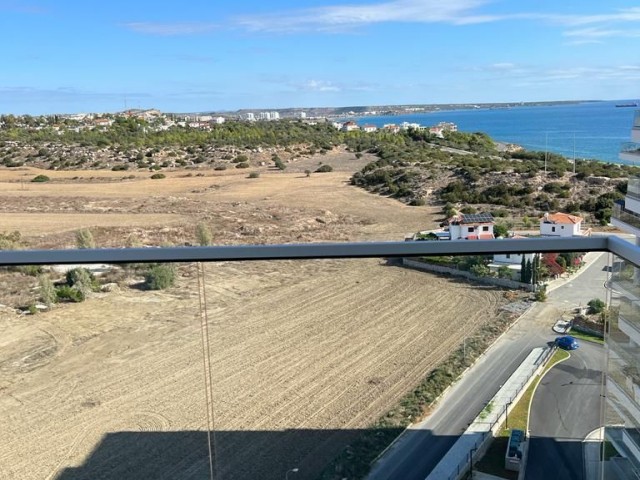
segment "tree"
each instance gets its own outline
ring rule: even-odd
[[[533,269],[531,260],[527,260],[526,262],[525,271],[525,282],[523,283],[532,283],[533,275]]]
[[[526,280],[526,266],[525,257],[526,256],[522,255],[521,263],[520,278],[520,282],[523,283],[527,283]]]
[[[506,225],[502,224],[495,224],[494,227],[494,235],[497,237],[501,237],[506,238],[508,235],[508,230]]]

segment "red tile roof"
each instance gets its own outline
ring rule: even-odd
[[[558,212],[559,213],[550,214],[541,218],[541,220],[547,223],[562,224],[577,224],[582,222],[584,218],[564,213]]]

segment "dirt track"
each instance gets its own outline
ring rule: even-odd
[[[233,263],[206,265],[206,291],[210,333],[215,422],[214,446],[216,479],[282,479],[289,468],[299,467],[296,479],[314,478],[325,464],[351,440],[356,432],[386,411],[467,334],[493,317],[498,306],[506,301],[500,292],[400,268],[375,260]],[[81,304],[66,305],[36,316],[17,316],[11,309],[0,309],[0,479],[209,478],[199,301],[195,267],[183,265],[177,286],[165,292],[145,292],[126,285],[116,292],[98,294]],[[389,239],[424,226],[430,210],[409,208],[390,199],[376,197],[345,184],[348,175],[338,173],[301,178],[294,174],[263,176],[247,188],[249,179],[229,175],[214,179],[222,187],[203,191],[212,178],[175,178],[164,186],[183,201],[172,213],[162,209],[160,190],[148,197],[149,210],[132,216],[175,215],[176,224],[185,229],[203,218],[221,219],[216,235],[230,243],[245,240],[239,226],[263,229],[271,239]],[[145,180],[135,189],[111,190],[120,183],[64,189],[61,183],[59,194],[69,199],[74,193],[100,203],[110,199],[115,210],[137,196],[139,190],[160,184]],[[22,198],[46,206],[60,222],[37,231],[37,218],[30,226],[50,242],[79,227],[69,220],[73,214],[58,210],[53,189],[50,198],[42,192]],[[114,235],[105,222],[96,235]],[[83,212],[85,219],[104,218],[101,213]],[[197,202],[211,206],[202,218]],[[2,207],[18,213],[19,205]],[[15,193],[2,189],[6,199]]]

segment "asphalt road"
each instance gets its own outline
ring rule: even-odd
[[[530,433],[530,444],[525,480],[546,480],[558,478],[569,480],[582,480],[584,476],[583,447],[582,442],[587,434],[600,426],[602,402],[601,392],[602,372],[604,365],[603,346],[581,341],[580,349],[571,352],[571,358],[550,369],[538,386],[532,404],[529,427]]]
[[[424,480],[458,438],[530,352],[532,348],[543,346],[555,339],[556,335],[551,329],[552,324],[540,322],[537,315],[542,309],[552,306],[562,309],[583,305],[593,298],[604,298],[604,284],[607,278],[607,255],[603,254],[594,262],[586,266],[584,271],[570,282],[550,292],[547,304],[538,304],[501,338],[447,394],[428,418],[403,434],[376,464],[367,478],[371,480]]]

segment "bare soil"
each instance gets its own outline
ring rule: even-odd
[[[299,468],[295,479],[311,479],[364,428],[387,411],[467,335],[494,317],[498,308],[509,301],[501,291],[397,267],[383,259],[358,260],[294,261],[205,264],[204,297],[199,296],[196,265],[181,265],[177,286],[162,292],[141,291],[137,286],[141,279],[121,274],[119,285],[80,304],[65,304],[35,315],[19,315],[11,305],[11,278],[3,282],[0,312],[0,479],[71,479],[210,478],[207,425],[214,423],[211,439],[214,475],[219,479],[282,479],[289,468]],[[100,180],[86,178],[86,172],[46,172],[53,182],[41,184],[20,181],[42,172],[34,170],[0,170],[0,231],[20,230],[29,246],[44,248],[73,247],[75,230],[90,227],[99,246],[187,244],[195,243],[195,225],[202,221],[211,227],[216,244],[376,240],[402,240],[405,234],[434,226],[435,212],[430,207],[410,207],[349,185],[351,158],[328,155],[314,159],[335,165],[335,172],[306,176],[299,171],[275,172],[263,168],[258,179],[247,179],[248,171],[206,172],[203,177],[176,170],[160,181],[144,175],[123,179],[121,172],[90,172]],[[211,359],[213,417],[208,420],[203,358]],[[203,357],[202,322],[205,315],[209,345]]]

